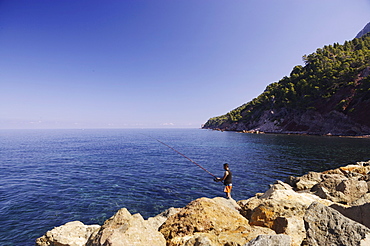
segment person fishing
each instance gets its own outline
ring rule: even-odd
[[[228,163],[225,163],[223,166],[225,171],[224,174],[223,178],[215,178],[215,181],[218,182],[223,182],[224,186],[224,190],[226,197],[226,198],[231,199],[232,181],[232,174],[229,167]]]
[[[180,155],[187,159],[202,169],[209,174],[214,177],[214,181],[219,182],[223,182],[224,186],[225,186],[224,191],[228,199],[231,199],[232,181],[232,174],[227,163],[224,164],[224,168],[225,172],[223,178],[219,178],[210,172],[202,166],[191,159],[172,147],[161,141],[157,139],[150,136],[148,137],[150,137],[162,144],[166,146],[176,152]]]

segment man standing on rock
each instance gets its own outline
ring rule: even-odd
[[[226,198],[231,199],[232,181],[232,174],[227,163],[226,163],[222,166],[224,166],[224,170],[225,170],[223,178],[215,178],[215,181],[218,182],[222,181],[225,187],[224,190],[226,197]]]

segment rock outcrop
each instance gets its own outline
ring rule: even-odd
[[[351,219],[369,228],[370,228],[370,215],[369,217],[370,211],[370,202],[368,202],[361,205],[357,205],[349,207],[342,206],[335,204],[331,205],[330,207],[338,211],[346,217]]]
[[[280,235],[260,235],[254,239],[249,242],[246,246],[277,246],[290,245],[290,237],[286,235],[282,234],[278,234]]]
[[[293,246],[322,245],[370,245],[370,195],[369,191],[370,177],[370,161],[358,163],[319,173],[311,172],[301,177],[289,177],[286,182],[277,181],[264,193],[259,193],[249,199],[238,201],[217,197],[212,199],[208,198],[200,198],[193,201],[183,208],[171,208],[155,217],[144,220],[140,214],[131,215],[126,208],[121,209],[101,226],[96,225],[88,226],[76,221],[55,228],[36,240],[36,246],[99,246],[106,245],[115,246],[121,245],[196,246],[227,246],[288,245]]]
[[[370,42],[370,22],[359,34],[360,38],[347,41],[342,45],[337,43],[319,48],[313,54],[303,56],[305,66],[298,65],[293,68],[289,76],[285,76],[277,82],[272,83],[266,87],[265,91],[255,98],[223,115],[210,118],[201,128],[225,131],[233,131],[259,133],[305,134],[316,135],[359,136],[370,136],[370,102],[369,89],[370,79],[369,75],[370,67]]]
[[[306,232],[306,238],[303,245],[321,246],[342,245],[351,245],[355,246],[366,245],[370,245],[370,229],[343,216],[337,211],[314,201],[309,207],[304,217]]]
[[[238,202],[242,209],[242,214],[246,216],[250,224],[267,227],[272,229],[279,234],[283,233],[289,235],[291,239],[292,245],[300,245],[306,235],[303,218],[309,206],[314,202],[318,202],[328,206],[334,202],[322,199],[319,197],[310,193],[296,193],[291,186],[280,181],[277,181],[270,189],[260,196],[256,196],[247,200],[243,200]]]
[[[174,208],[172,207],[154,217],[152,217],[148,218],[148,222],[150,226],[151,226],[157,230],[158,230],[161,225],[171,216],[177,213],[182,209],[178,208]]]
[[[344,136],[366,136],[370,134],[370,125],[366,122],[360,122],[360,118],[366,117],[362,115],[355,118],[338,111],[325,108],[322,106],[321,111],[313,110],[307,110],[303,112],[298,110],[293,110],[284,108],[272,110],[264,110],[256,120],[249,122],[226,122],[221,125],[217,125],[205,124],[204,129],[209,129],[227,131],[232,131],[252,133],[268,133],[291,134],[323,135]],[[331,105],[335,102],[322,102],[321,105]],[[369,104],[359,106],[368,108]]]
[[[351,205],[362,204],[370,201],[369,191],[370,177],[369,178],[370,168],[370,162],[360,162],[355,165],[350,165],[343,167],[318,173],[311,172],[301,177],[288,177],[287,183],[293,186],[295,191],[306,191],[316,195],[321,198],[330,200],[334,202],[346,205]]]
[[[243,217],[235,207],[232,200],[227,200],[223,198],[217,198],[213,199],[205,198],[200,198],[190,203],[178,213],[171,217],[161,226],[160,231],[166,238],[168,246],[183,245],[199,245],[201,241],[210,243],[208,245],[220,246],[225,245],[242,245],[261,234],[276,234],[273,230],[262,227],[250,225],[245,217]]]
[[[79,221],[72,221],[74,222],[69,222],[59,227],[55,227],[55,228],[49,231],[43,236],[36,240],[36,246],[62,246],[66,245],[71,246],[85,246],[87,241],[91,236],[95,236],[101,226],[97,225],[85,225]]]
[[[95,246],[108,245],[112,246],[129,245],[145,245],[162,246],[166,243],[165,239],[161,233],[155,228],[157,227],[152,226],[146,221],[143,218],[140,214],[131,215],[126,208],[121,208],[116,214],[106,221],[95,236],[90,238],[86,244],[88,246]]]

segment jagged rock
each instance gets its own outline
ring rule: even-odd
[[[307,236],[302,245],[319,246],[346,245],[370,245],[370,229],[352,220],[345,217],[337,211],[321,204],[317,202],[313,202],[309,207],[304,217],[306,232],[307,230]]]
[[[289,246],[290,244],[290,238],[288,235],[280,234],[278,235],[260,235],[256,238],[252,240],[248,243],[243,246]]]
[[[288,184],[282,185],[280,180],[260,197],[254,197],[245,201],[239,202],[242,208],[241,214],[250,216],[248,218],[251,225],[264,226],[272,229],[277,233],[283,233],[288,235],[291,237],[292,245],[300,245],[305,237],[305,231],[303,217],[311,203],[315,201],[318,201],[326,205],[331,205],[332,201],[324,200],[315,195],[308,193],[301,193],[295,192]]]
[[[55,228],[49,231],[44,235],[36,240],[36,246],[84,246],[91,235],[95,235],[101,226],[97,225],[85,225],[79,221],[72,221],[74,222],[69,222],[61,226]]]
[[[322,174],[329,175],[336,174],[342,176],[344,176],[344,173],[340,170],[342,169],[336,168],[338,169],[334,169],[323,171]]]
[[[296,183],[298,182],[299,178],[294,176],[288,176],[285,181],[286,183],[293,187],[296,187]]]
[[[270,187],[261,197],[260,195],[260,199],[264,199],[269,197],[277,190],[293,190],[291,186],[290,185],[279,180],[278,180],[272,185],[270,185]]]
[[[346,217],[351,219],[369,228],[370,228],[370,215],[369,217],[370,211],[370,203],[366,203],[358,206],[345,207],[338,204],[334,204],[330,206],[332,208],[336,210]]]
[[[215,201],[207,198],[201,198],[191,202],[177,214],[171,217],[164,223],[160,229],[167,239],[170,239],[179,236],[191,235],[196,232],[207,232],[213,230],[216,234],[228,229],[235,230],[239,226],[243,225],[248,225],[248,220],[241,216],[237,211],[233,210],[226,206],[217,204]],[[224,220],[228,217],[231,220]]]
[[[126,246],[137,245],[166,246],[166,241],[162,234],[159,232],[146,221],[143,218],[140,214],[131,215],[126,208],[121,208],[116,214],[106,221],[99,231],[95,237],[89,239],[86,245],[89,246],[99,246],[103,245],[108,246]]]
[[[290,185],[283,182],[279,180],[278,180],[272,185],[270,185],[270,188],[264,193],[258,193],[253,197],[246,200],[242,200],[237,202],[237,203],[240,207],[240,213],[249,220],[250,220],[254,209],[263,203],[263,199],[267,199],[271,197],[275,190],[292,190],[292,188]]]
[[[264,202],[256,208],[253,211],[250,222],[251,225],[260,226],[264,226],[273,229],[277,233],[283,233],[287,234],[292,237],[293,245],[299,245],[305,237],[305,233],[303,220],[303,216],[308,206],[308,205],[292,200],[288,201],[280,200],[275,200],[271,199]]]
[[[285,234],[290,236],[291,240],[291,245],[300,245],[302,241],[305,237],[306,232],[305,230],[303,218],[300,216],[293,216],[291,217],[277,217],[274,222],[272,229],[278,234],[284,233]]]
[[[148,218],[147,222],[148,222],[150,226],[151,226],[157,230],[158,230],[161,225],[171,216],[177,213],[182,209],[178,208],[171,207],[158,215],[157,216]]]
[[[274,235],[275,233],[274,231],[267,228],[252,226],[246,226],[244,227],[242,226],[233,231],[226,231],[219,234],[218,238],[218,242],[222,244],[219,246],[230,245],[242,245],[251,240],[259,235]]]
[[[311,190],[318,196],[324,199],[328,199],[334,202],[346,204],[350,204],[360,198],[368,192],[368,186],[366,182],[362,180],[358,180],[358,178],[347,178],[341,175],[335,174],[326,174],[322,176],[323,181],[315,185]]]
[[[264,202],[261,200],[263,199],[259,199],[259,196],[255,196],[245,200],[238,201],[238,205],[241,207],[240,212],[241,214],[249,220],[250,220],[251,217],[254,209]]]
[[[344,202],[345,200],[343,193],[339,193],[336,189],[339,184],[344,180],[348,179],[342,175],[338,174],[326,174],[322,176],[323,181],[319,183],[314,186],[311,190],[312,191],[318,196],[324,199],[328,199],[337,202]]]
[[[313,172],[309,172],[309,173],[298,178],[297,182],[295,184],[296,190],[308,190],[312,188],[313,186],[322,181],[321,175],[322,175],[321,173]]]
[[[364,166],[370,166],[370,160],[366,161],[361,161],[356,163],[357,165]],[[367,67],[367,75],[365,76],[369,76],[370,74],[370,67]]]
[[[360,182],[358,179],[347,179],[349,180],[344,180],[337,186],[337,190],[343,193],[347,198],[348,203],[350,204],[360,198],[368,192],[368,186],[366,182],[361,180]]]
[[[175,244],[175,245],[194,246],[194,245],[201,246],[217,246],[221,245],[219,244],[217,236],[215,234],[205,233],[196,233],[192,236],[180,238],[182,239]]]
[[[366,165],[366,162],[360,162],[355,165],[348,165],[343,167],[339,167],[339,170],[345,174],[352,174],[349,176],[356,176],[353,174],[367,175],[370,171],[370,166]]]
[[[323,171],[322,174],[336,174],[347,177],[347,178],[356,176],[358,177],[362,176],[367,175],[370,173],[370,161],[365,161],[361,162],[357,162],[356,164],[352,164],[334,169]],[[300,177],[296,178],[298,179],[302,178]]]
[[[276,234],[273,230],[266,228],[250,226],[247,219],[240,214],[237,209],[233,208],[233,203],[226,199],[222,198],[211,199],[207,198],[200,198],[191,202],[178,213],[172,216],[160,227],[160,231],[165,236],[168,246],[177,245],[191,245],[191,243],[200,242],[207,242],[207,244],[198,244],[201,245],[210,245],[215,246],[228,245],[225,243],[237,243],[240,245],[244,244],[255,237],[260,234]]]
[[[252,227],[240,227],[235,231],[228,231],[222,232],[218,235],[211,233],[195,233],[191,236],[177,237],[171,240],[171,245],[182,246],[191,246],[195,245],[200,246],[213,246],[236,245],[244,245],[245,243],[250,241],[259,235],[268,233],[269,234],[274,234],[274,232],[266,228]]]
[[[278,217],[303,216],[306,210],[309,205],[293,200],[278,200],[270,199],[265,201],[256,208],[254,209],[250,220],[250,225],[263,226],[270,228],[273,228],[274,222]]]
[[[224,206],[229,207],[229,208],[238,212],[239,212],[241,208],[237,202],[233,199],[227,199],[220,197],[214,197],[216,198],[211,199],[215,202],[219,204],[222,204]]]
[[[370,203],[370,193],[366,193],[366,194],[357,200],[352,203],[351,206],[358,206],[368,203]]]
[[[368,180],[368,178],[370,171],[370,167],[368,163],[369,162],[358,162],[358,163],[345,166],[330,170],[323,171],[322,174],[327,175],[332,175],[336,174],[343,177],[348,178],[357,178],[360,180]]]

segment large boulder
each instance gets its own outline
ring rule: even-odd
[[[207,245],[211,246],[232,245],[242,245],[261,234],[276,234],[273,230],[266,228],[255,226],[250,226],[247,219],[241,215],[235,205],[235,201],[219,198],[212,199],[206,198],[200,198],[191,202],[178,213],[168,218],[166,222],[160,227],[160,232],[165,236],[168,246],[181,245]]]
[[[338,191],[343,193],[346,198],[347,204],[351,204],[357,200],[365,195],[368,191],[368,187],[367,182],[363,180],[359,180],[356,178],[352,178],[347,180],[343,180],[337,187]]]
[[[242,200],[238,201],[238,205],[241,207],[240,212],[241,214],[249,220],[250,220],[254,210],[256,208],[261,204],[263,203],[263,200],[259,197],[264,194],[260,193],[259,193],[252,197],[246,200]]]
[[[319,246],[346,245],[370,245],[370,229],[352,220],[345,217],[337,211],[321,204],[317,202],[313,202],[309,207],[304,217],[305,226],[307,233],[306,238],[302,245]]]
[[[322,174],[321,173],[313,172],[309,172],[309,173],[300,177],[292,177],[294,176],[289,177],[288,181],[288,185],[289,184],[295,188],[295,190],[299,191],[302,190],[310,190],[313,186],[322,181],[322,177],[321,179]]]
[[[294,189],[298,191],[303,190],[309,190],[317,184],[323,181],[323,179],[327,179],[331,175],[336,175],[331,177],[335,179],[339,179],[343,180],[343,179],[356,177],[360,180],[362,179],[368,181],[370,180],[369,174],[370,170],[370,161],[368,162],[358,162],[358,163],[345,166],[330,170],[323,171],[322,173],[314,172],[310,172],[300,177],[296,177],[290,176],[286,182],[291,185]]]
[[[178,208],[170,207],[172,208],[170,208],[159,214],[154,217],[152,217],[148,218],[147,222],[148,222],[150,226],[151,226],[157,230],[158,230],[161,225],[171,216],[177,213],[182,209]]]
[[[366,193],[366,194],[357,200],[351,203],[353,204],[350,205],[354,206],[358,206],[368,203],[370,203],[370,193]]]
[[[274,232],[266,228],[261,228],[252,226],[248,226],[244,227],[240,227],[234,231],[226,231],[222,232],[217,235],[213,233],[195,233],[192,235],[181,237],[177,237],[171,240],[171,242],[167,245],[186,246],[223,246],[227,245],[234,246],[244,245],[248,242],[252,240],[260,235],[265,235],[274,234]]]
[[[368,186],[366,181],[361,180],[357,177],[348,178],[342,175],[336,174],[326,174],[322,176],[322,181],[315,185],[311,190],[318,196],[324,199],[328,199],[334,202],[339,203],[346,204],[350,204],[354,202],[363,196],[368,192]]]
[[[330,206],[332,208],[336,210],[342,214],[343,215],[369,228],[370,228],[370,203],[366,203],[361,205],[348,207],[339,205],[340,204],[334,204]]]
[[[288,192],[293,191],[291,186],[290,185],[285,183],[278,180],[272,185],[270,185],[270,188],[264,193],[257,193],[255,196],[245,200],[238,201],[238,205],[240,206],[240,213],[249,220],[251,220],[251,217],[255,208],[256,208],[260,205],[263,204],[266,199],[271,199],[272,196],[274,196],[275,191],[282,190],[288,190]]]
[[[274,230],[278,234],[283,233],[290,236],[292,245],[300,245],[306,235],[303,218],[307,210],[311,203],[317,201],[327,205],[331,205],[332,201],[325,200],[313,194],[307,193],[299,193],[294,191],[289,185],[277,180],[277,182],[273,185],[262,195],[254,197],[248,200],[238,202],[242,209],[241,213],[246,216],[248,216],[250,225],[267,227]]]
[[[155,246],[166,246],[166,241],[162,234],[154,227],[152,226],[146,221],[143,218],[140,214],[131,215],[126,208],[121,208],[116,214],[106,221],[100,229],[95,237],[89,239],[86,245],[89,246],[131,246],[135,245],[140,246],[148,245]]]
[[[47,232],[41,237],[36,239],[36,246],[84,246],[90,237],[95,235],[100,228],[100,225],[85,225],[79,221],[72,221],[74,222],[69,222],[61,226],[55,228]]]
[[[280,234],[278,235],[260,235],[245,245],[246,246],[289,246],[290,244],[290,238],[288,235]]]
[[[355,176],[363,175],[367,175],[370,171],[370,165],[369,167],[370,162],[359,162],[356,164],[352,164],[342,167],[337,168],[343,173],[346,175],[351,176],[357,175]]]

